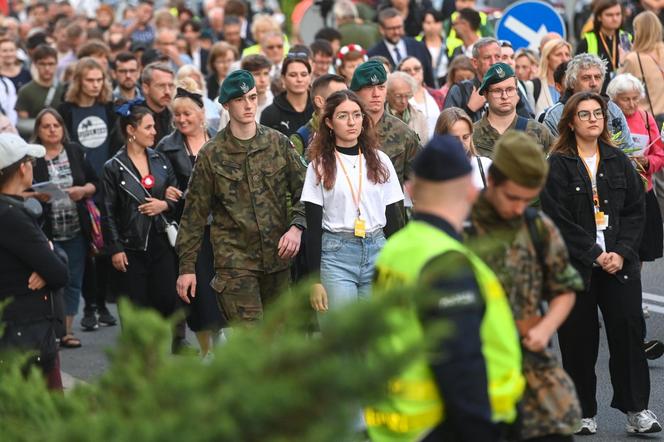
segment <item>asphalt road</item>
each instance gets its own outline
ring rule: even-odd
[[[95,332],[84,332],[80,330],[79,323],[80,316],[75,319],[76,334],[82,339],[83,347],[78,349],[68,349],[61,352],[62,368],[68,382],[72,379],[93,382],[108,366],[105,350],[112,347],[120,330],[120,326],[108,327],[101,327]],[[598,397],[599,411],[597,418],[598,424],[598,432],[596,436],[577,437],[582,441],[596,441],[607,442],[637,440],[664,440],[664,432],[651,436],[628,436],[624,429],[626,420],[622,413],[609,407],[612,391],[608,370],[609,359],[605,336],[602,334],[600,354],[597,366],[598,380]],[[664,340],[664,258],[652,263],[645,264],[643,272],[643,281],[644,301],[650,310],[650,316],[647,320],[648,338]],[[654,361],[649,361],[651,384],[650,407],[664,425],[664,357]],[[195,345],[195,338],[192,332],[188,331],[188,341]],[[115,304],[110,304],[109,308],[116,314]]]

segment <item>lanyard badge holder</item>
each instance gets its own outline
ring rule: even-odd
[[[602,231],[606,230],[609,224],[609,215],[605,214],[601,209],[597,186],[597,180],[596,178],[600,160],[598,155],[595,173],[593,174],[586,162],[582,159],[584,165],[591,179],[593,207],[596,226],[597,231]]]
[[[348,183],[352,196],[353,200],[356,205],[357,211],[357,216],[354,223],[354,236],[361,238],[366,238],[366,224],[365,220],[361,218],[361,211],[360,206],[362,186],[362,152],[360,147],[359,152],[359,181],[358,192],[356,196],[351,180],[339,154],[336,150],[335,152]]]

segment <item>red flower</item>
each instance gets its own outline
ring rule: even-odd
[[[154,186],[155,182],[155,181],[154,177],[150,174],[149,174],[142,178],[141,183],[143,187],[149,190],[150,189]]]

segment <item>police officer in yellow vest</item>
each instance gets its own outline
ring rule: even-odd
[[[577,47],[576,54],[585,53],[596,55],[607,61],[607,73],[601,92],[605,93],[609,82],[614,77],[623,61],[627,51],[631,48],[632,35],[621,29],[623,22],[622,6],[618,0],[604,0],[595,2],[593,13],[593,27],[591,31],[584,33]]]
[[[521,353],[516,329],[507,299],[496,276],[483,262],[460,242],[460,232],[478,192],[471,180],[471,166],[461,143],[454,137],[436,135],[414,160],[412,193],[415,206],[412,221],[388,240],[376,263],[375,296],[380,296],[381,289],[403,289],[418,294],[414,287],[426,287],[427,299],[413,299],[412,305],[396,309],[390,318],[397,331],[383,345],[395,351],[421,342],[431,329],[443,323],[451,326],[448,334],[436,340],[432,354],[415,361],[388,385],[388,399],[365,408],[365,419],[371,440],[377,442],[444,441],[499,441],[503,427],[516,419],[516,407],[524,388],[524,380],[521,374]]]
[[[468,8],[469,9],[477,10],[476,0],[455,0],[455,10],[447,21],[446,20],[443,26],[444,31],[447,36],[445,42],[448,53],[448,57],[452,57],[454,50],[463,45],[463,41],[459,37],[454,29],[453,24],[456,20],[459,14],[458,11]],[[480,18],[480,25],[477,31],[478,37],[494,37],[494,31],[491,24],[489,23],[487,14],[483,12],[479,12]]]

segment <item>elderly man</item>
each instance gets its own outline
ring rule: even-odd
[[[564,81],[565,93],[561,96],[560,101],[547,110],[544,119],[544,123],[549,129],[553,136],[559,136],[558,124],[563,113],[564,105],[573,94],[588,91],[600,94],[606,72],[606,63],[596,55],[586,54],[578,54],[569,63]],[[629,127],[622,111],[613,101],[608,101],[608,129],[615,144],[622,149],[633,149],[633,142]]]
[[[417,133],[422,143],[426,143],[429,138],[429,131],[426,118],[422,111],[412,106],[409,102],[418,86],[413,77],[403,72],[395,72],[388,75],[387,84],[387,102],[386,111],[390,114],[398,118],[409,126],[408,127]]]

